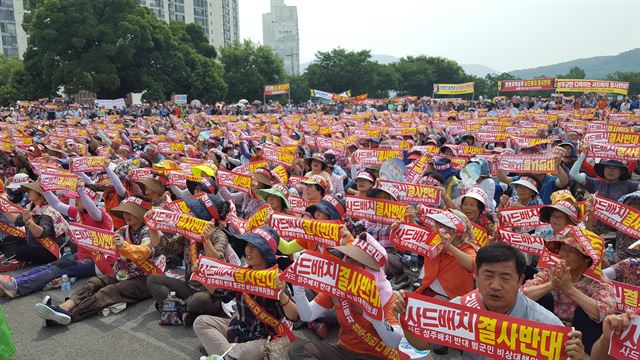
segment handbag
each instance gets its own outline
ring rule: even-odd
[[[274,340],[269,336],[268,340],[264,347],[264,360],[289,360],[288,351],[292,343],[291,342],[288,337],[284,336]]]

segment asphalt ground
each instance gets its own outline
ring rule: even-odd
[[[100,314],[67,326],[42,327],[42,319],[34,312],[34,306],[46,295],[51,296],[55,305],[63,298],[58,288],[53,290],[40,292],[10,300],[2,298],[0,302],[12,330],[17,349],[15,359],[33,360],[80,359],[123,359],[140,360],[199,359],[201,355],[198,350],[199,341],[191,328],[158,325],[159,315],[150,299],[127,307],[127,309],[117,314],[111,314],[105,317]],[[449,350],[449,354],[445,356],[434,355],[434,359],[460,359],[460,353],[456,350]],[[299,330],[294,332],[297,337],[307,339],[319,339],[308,330]],[[337,330],[334,329],[325,341],[337,342]],[[82,280],[73,284],[72,290],[78,287]]]

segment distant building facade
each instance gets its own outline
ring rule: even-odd
[[[156,17],[167,22],[174,21],[178,21],[186,23],[197,23],[202,27],[205,35],[209,40],[210,44],[217,48],[229,45],[240,40],[239,29],[239,17],[238,0],[139,0],[140,4],[152,10]]]
[[[271,0],[270,8],[270,12],[263,15],[262,19],[263,25],[263,44],[269,46],[283,59],[285,70],[288,74],[298,75],[300,71],[299,46],[299,36],[297,10],[296,6],[288,6],[284,4],[284,0]]]
[[[24,0],[0,0],[0,54],[13,58],[22,57],[27,47],[27,36],[22,26],[23,19],[25,14],[25,5],[28,7]]]

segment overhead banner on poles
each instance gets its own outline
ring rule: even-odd
[[[556,79],[555,85],[556,89],[556,92],[589,92],[612,93],[627,95],[629,87],[629,82],[608,81],[598,80],[570,79]]]
[[[498,91],[503,92],[527,91],[550,90],[554,90],[554,78],[536,78],[538,79],[518,80],[502,80],[497,82]]]
[[[474,82],[466,82],[468,83],[456,84],[434,84],[434,95],[437,94],[448,95],[467,94],[474,93]]]
[[[285,83],[283,84],[282,84],[265,85],[264,90],[264,95],[274,95],[285,94],[289,93],[290,88],[289,83]]]

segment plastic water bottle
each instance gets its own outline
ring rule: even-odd
[[[614,253],[613,244],[608,244],[607,247],[604,252],[604,258],[609,262],[613,261],[614,255]]]
[[[65,275],[62,275],[61,283],[61,287],[62,297],[66,299],[67,298],[71,295],[71,282],[68,276],[69,275],[63,274]]]
[[[71,248],[69,247],[64,247],[63,249],[63,253],[62,258],[69,256],[73,255],[72,254]]]
[[[414,273],[419,271],[419,257],[417,254],[413,253],[411,255],[410,268],[413,273],[414,271]]]

